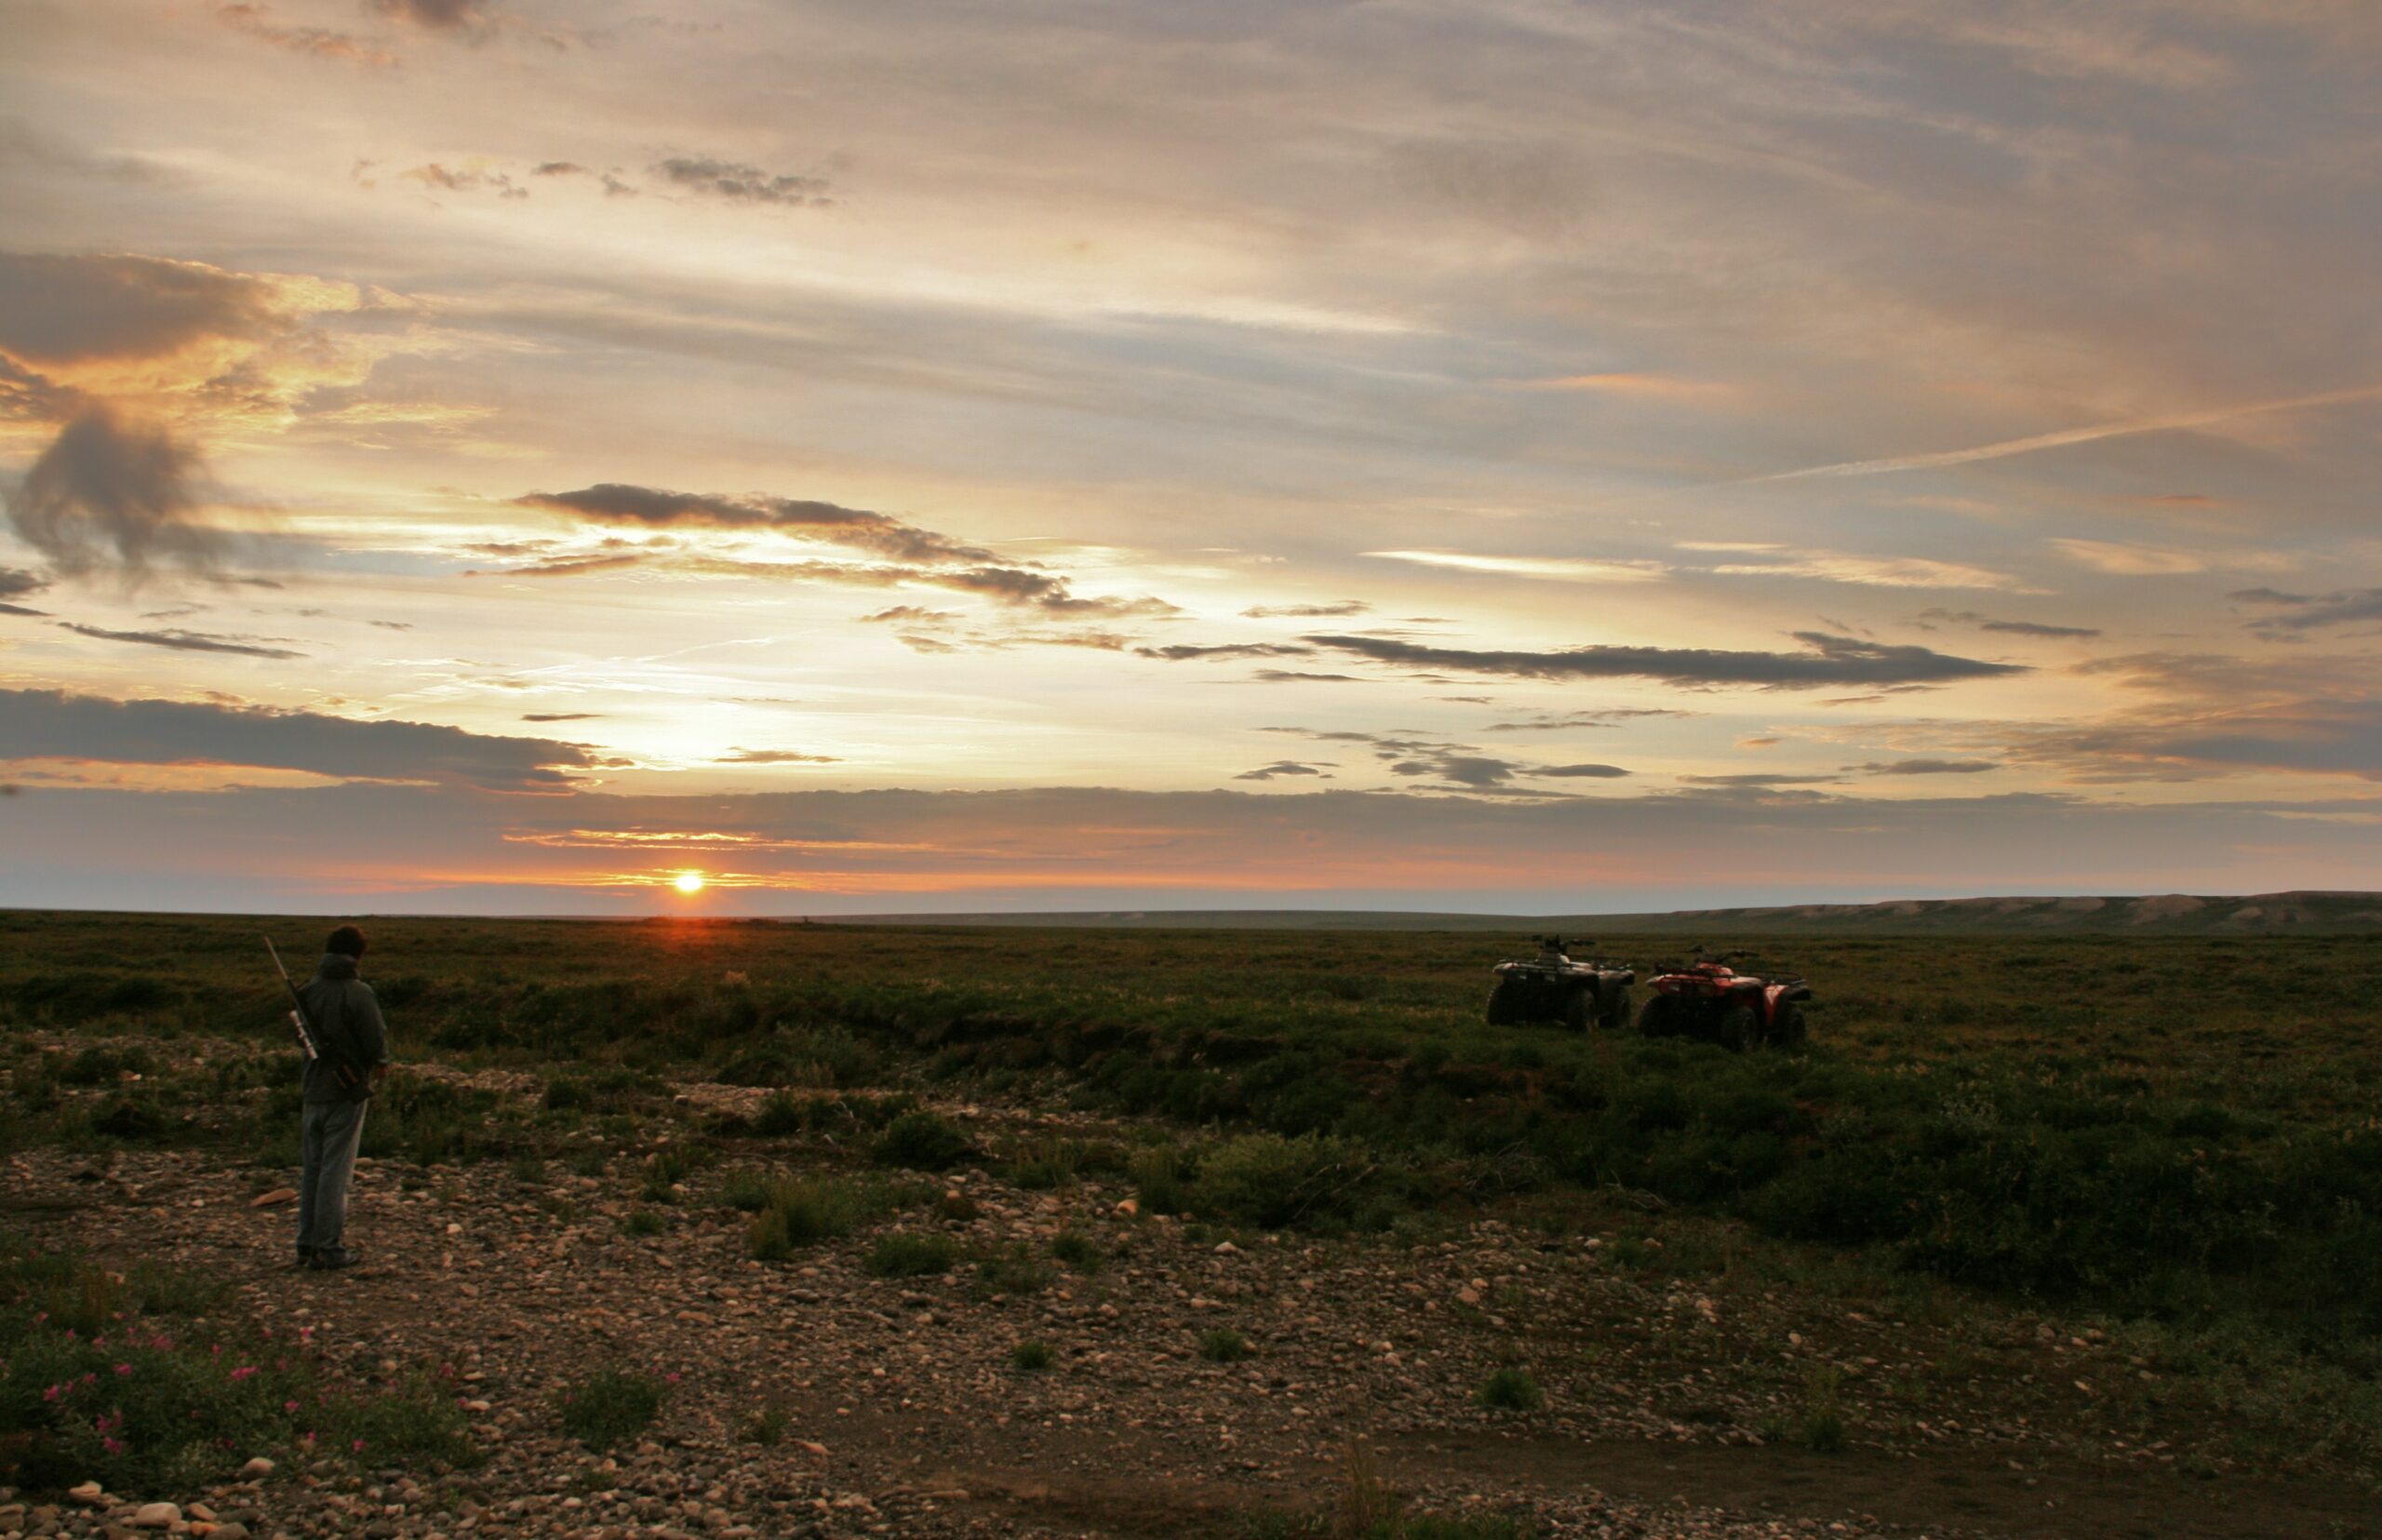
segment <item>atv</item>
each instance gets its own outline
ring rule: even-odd
[[[1487,1002],[1487,1022],[1494,1026],[1538,1020],[1560,1021],[1572,1030],[1586,1032],[1594,1024],[1616,1030],[1627,1021],[1630,987],[1635,982],[1635,972],[1624,965],[1602,959],[1575,961],[1566,955],[1560,936],[1535,938],[1541,950],[1535,957],[1502,961],[1494,967],[1496,981]]]
[[[1731,954],[1725,958],[1712,957],[1699,950],[1693,961],[1684,967],[1664,970],[1650,980],[1653,992],[1638,1017],[1639,1030],[1646,1038],[1690,1037],[1718,1043],[1737,1052],[1763,1043],[1792,1049],[1804,1043],[1807,1030],[1801,1002],[1811,998],[1812,990],[1800,976],[1770,978],[1736,971],[1728,963],[1747,954]]]

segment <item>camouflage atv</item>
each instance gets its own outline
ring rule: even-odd
[[[1619,964],[1601,959],[1576,962],[1567,956],[1560,936],[1536,938],[1541,950],[1534,958],[1503,960],[1494,969],[1496,982],[1487,1002],[1487,1020],[1492,1026],[1544,1020],[1559,1021],[1574,1031],[1586,1032],[1593,1024],[1615,1030],[1626,1023],[1634,971]]]

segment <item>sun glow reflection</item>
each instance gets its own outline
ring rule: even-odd
[[[675,878],[673,884],[679,892],[689,895],[702,891],[705,885],[705,877],[699,872],[689,870],[678,874]]]

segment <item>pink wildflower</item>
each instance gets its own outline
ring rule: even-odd
[[[125,1447],[121,1441],[112,1437],[105,1437],[103,1440],[103,1446],[109,1454],[122,1454]]]
[[[293,1399],[284,1402],[284,1413],[293,1413],[299,1410],[301,1404],[299,1400]]]
[[[365,1449],[365,1441],[360,1438],[353,1440],[352,1452],[360,1453]]]
[[[60,1385],[52,1384],[44,1390],[44,1401],[54,1401],[58,1399],[63,1387]]]
[[[114,1373],[119,1376],[129,1376],[133,1372],[132,1364],[126,1362],[119,1362],[114,1367]]]
[[[232,1371],[229,1378],[235,1383],[256,1375],[260,1371],[255,1366],[241,1366]]]

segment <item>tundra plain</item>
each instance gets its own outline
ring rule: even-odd
[[[1548,1535],[2362,1536],[2382,1505],[2382,941],[2369,936],[1706,935],[1813,980],[1812,1045],[1797,1054],[1482,1023],[1491,964],[1527,948],[1523,934],[818,926],[775,922],[369,920],[367,959],[401,1064],[368,1118],[353,1229],[368,1265],[355,1276],[289,1268],[296,1068],[260,931],[310,960],[324,920],[0,914],[0,1142],[11,1172],[0,1210],[0,1533],[105,1533],[171,1502],[186,1533],[322,1534]],[[1646,971],[1682,952],[1678,938],[1638,934],[1599,948]]]

